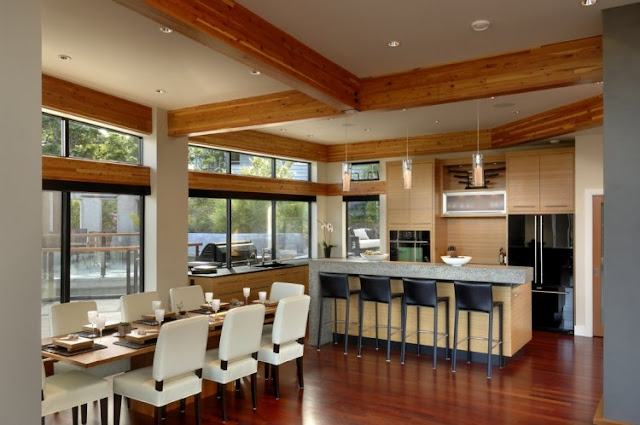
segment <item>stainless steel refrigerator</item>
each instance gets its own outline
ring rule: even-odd
[[[572,214],[555,214],[551,215],[508,215],[508,265],[530,266],[534,268],[534,280],[532,286],[532,319],[534,329],[573,333],[574,319],[573,237],[574,227],[574,218]]]

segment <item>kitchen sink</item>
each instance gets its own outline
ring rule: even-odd
[[[278,263],[267,263],[263,264],[255,264],[250,266],[250,267],[259,268],[275,268],[284,267],[288,266],[286,264]]]

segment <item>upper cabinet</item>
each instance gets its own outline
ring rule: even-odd
[[[428,159],[413,160],[413,186],[410,190],[403,187],[402,166],[402,161],[388,162],[386,171],[387,185],[387,224],[388,230],[429,230],[433,224],[433,218],[434,168],[434,160]]]
[[[518,152],[507,154],[507,186],[508,210],[509,214],[528,213],[572,213],[574,209],[574,148],[560,148],[551,150]]]

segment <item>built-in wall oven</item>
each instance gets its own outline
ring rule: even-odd
[[[390,261],[396,261],[419,262],[430,262],[430,231],[395,231],[390,231],[389,241],[390,243]]]

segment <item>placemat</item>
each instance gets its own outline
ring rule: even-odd
[[[148,326],[158,326],[158,322],[154,320],[149,320],[141,319],[139,320],[135,320],[134,323],[140,324]],[[163,323],[172,321],[176,320],[176,318],[164,318]]]
[[[55,354],[67,357],[73,356],[75,355],[89,352],[107,348],[107,346],[105,345],[94,343],[92,347],[77,350],[71,352],[62,347],[58,347],[52,344],[43,345],[42,350]]]
[[[199,308],[201,309],[192,310],[190,311],[191,313],[202,314],[213,314],[213,311],[211,310],[205,309]]]
[[[136,343],[129,341],[125,340],[115,341],[112,343],[115,345],[123,346],[128,348],[137,349],[143,348],[149,346],[155,345],[157,340],[153,339],[143,344]]]

